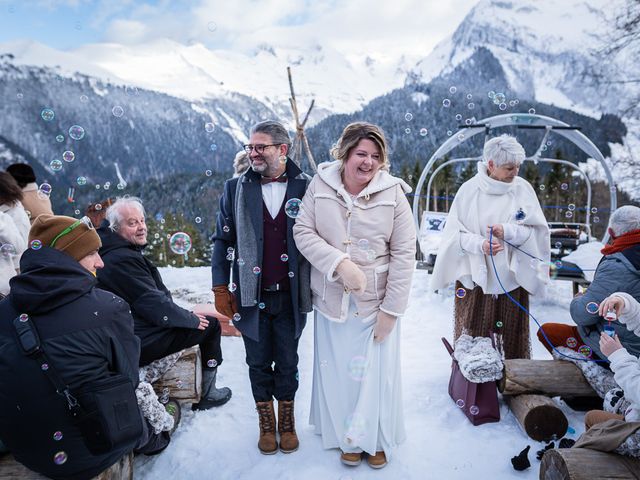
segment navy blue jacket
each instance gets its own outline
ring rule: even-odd
[[[235,201],[237,182],[242,181],[246,203],[250,208],[250,216],[257,239],[258,266],[262,269],[263,241],[263,202],[261,186],[261,175],[249,169],[240,177],[227,180],[219,204],[212,257],[212,286],[229,284],[231,263],[227,258],[227,250],[230,246],[235,249],[237,244],[235,213]],[[308,261],[302,256],[296,247],[292,232],[295,219],[287,216],[287,250],[289,270],[294,275],[290,280],[290,291],[295,323],[295,337],[299,338],[306,323],[306,315],[311,309],[309,280],[310,268]],[[259,298],[254,307],[243,307],[237,302],[241,317],[240,321],[234,321],[235,326],[245,335],[255,341],[259,341]],[[303,199],[309,180],[294,162],[288,159],[286,169],[288,179],[285,201],[292,198]],[[238,264],[234,262],[234,277],[237,283],[236,297],[242,296],[242,286],[239,281]]]
[[[40,361],[24,355],[17,341],[13,320],[23,313],[28,314],[39,332],[42,344],[49,360],[73,393],[95,382],[120,373],[129,378],[135,388],[138,383],[139,340],[133,333],[133,321],[127,304],[117,296],[96,288],[94,276],[67,254],[48,247],[37,250],[28,249],[21,258],[21,274],[11,280],[11,292],[0,304],[0,437],[17,460],[32,470],[55,479],[88,479],[107,468],[133,449],[135,445],[127,445],[104,455],[92,455],[86,448],[79,431],[72,423],[65,398],[56,393],[52,383],[41,368]],[[53,462],[56,452],[64,452],[68,460],[60,465]],[[55,431],[63,435],[59,441],[54,438]]]

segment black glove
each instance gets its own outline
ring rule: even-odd
[[[562,438],[559,443],[558,448],[571,448],[576,442],[575,440],[567,438]]]
[[[536,458],[539,460],[541,460],[544,453],[548,450],[555,448],[555,446],[554,442],[550,442],[550,443],[536,453]]]
[[[515,470],[522,471],[532,466],[528,458],[528,453],[530,448],[529,444],[525,449],[521,451],[518,455],[511,458],[511,462]]]

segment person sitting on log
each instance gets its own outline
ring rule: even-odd
[[[599,306],[603,300],[614,292],[625,292],[636,298],[640,298],[640,208],[633,206],[622,206],[614,211],[610,218],[608,229],[612,241],[602,249],[603,256],[596,270],[594,279],[584,294],[578,294],[571,302],[570,313],[576,326],[546,322],[537,333],[539,339],[550,353],[554,347],[566,347],[596,360],[607,360],[600,348],[600,340],[604,327],[608,324],[613,328],[621,343],[634,356],[640,356],[640,338],[629,331],[617,320],[610,317],[611,321],[605,317],[607,312],[599,313]]]
[[[42,214],[33,222],[28,239],[30,246],[21,258],[21,273],[11,280],[11,292],[0,304],[0,437],[16,460],[30,469],[52,478],[63,479],[91,478],[109,467],[133,450],[150,455],[161,452],[169,443],[169,433],[158,434],[144,418],[133,393],[139,382],[138,364],[140,343],[133,330],[133,320],[127,304],[121,299],[96,287],[95,271],[103,266],[98,250],[102,242],[87,217],[80,220],[71,217]]]
[[[191,312],[175,304],[169,291],[164,284],[157,268],[142,252],[147,243],[147,231],[144,208],[140,199],[133,197],[123,197],[116,200],[107,210],[106,220],[98,230],[103,243],[100,251],[106,266],[97,275],[100,288],[113,292],[129,303],[135,323],[135,332],[141,341],[140,366],[145,366],[153,361],[192,346],[199,344],[203,358],[203,389],[201,402],[193,405],[193,410],[204,410],[223,405],[231,398],[232,392],[226,387],[218,389],[216,385],[217,369],[222,362],[221,339],[221,327],[217,318],[221,316],[212,304],[195,305]]]

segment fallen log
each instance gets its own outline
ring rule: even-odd
[[[509,359],[504,361],[504,374],[498,385],[499,391],[504,395],[537,394],[542,394],[550,396],[561,396],[567,398],[597,396],[596,392],[592,389],[579,368],[571,362],[558,360]]]
[[[184,350],[176,364],[163,375],[160,379],[153,383],[154,390],[161,400],[167,400],[169,396],[178,400],[178,401],[196,403],[200,401],[202,382],[201,354],[198,345]]]
[[[30,470],[15,460],[12,455],[8,454],[0,456],[0,480],[16,479],[27,480],[45,480],[48,478]],[[133,480],[133,452],[124,456],[117,462],[109,468],[93,478],[92,480]]]
[[[611,453],[607,453],[584,448],[549,449],[542,458],[539,474],[539,480],[593,480],[597,479],[636,480],[640,479],[640,460]]]
[[[549,441],[555,438],[561,438],[566,433],[568,426],[568,420],[564,414],[551,399],[545,396],[524,394],[515,396],[505,396],[504,398],[512,412],[527,435],[537,441]]]

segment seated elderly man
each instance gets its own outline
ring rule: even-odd
[[[147,231],[144,208],[140,200],[134,197],[124,197],[116,200],[107,210],[106,221],[98,230],[102,243],[100,252],[106,266],[98,272],[99,286],[118,295],[129,303],[135,323],[135,332],[141,341],[140,365],[144,366],[156,360],[194,345],[199,345],[203,358],[203,390],[201,402],[193,405],[193,410],[204,410],[225,404],[233,395],[229,388],[216,388],[217,367],[222,363],[221,341],[221,328],[216,316],[220,316],[212,304],[197,305],[190,311],[180,307],[173,302],[171,294],[164,284],[157,268],[142,254],[147,242]]]
[[[103,266],[99,253],[100,239],[88,220],[42,214],[34,221],[29,234],[30,247],[21,257],[21,273],[11,280],[11,292],[0,304],[0,437],[18,462],[50,478],[69,479],[91,478],[106,469],[132,450],[148,454],[158,453],[169,444],[168,433],[155,434],[138,407],[134,390],[138,384],[138,364],[140,343],[133,330],[133,319],[125,301],[96,287],[95,271]]]
[[[600,350],[599,341],[605,326],[611,324],[623,345],[631,355],[640,356],[640,338],[628,330],[613,317],[601,316],[598,311],[600,303],[614,292],[625,292],[640,300],[640,208],[633,206],[622,206],[611,214],[608,230],[612,241],[602,249],[603,256],[596,270],[594,280],[584,294],[579,294],[572,300],[570,308],[571,316],[576,326],[546,322],[538,332],[538,338],[551,353],[552,349],[545,339],[541,329],[554,347],[564,346],[597,360],[606,360],[606,356]]]

